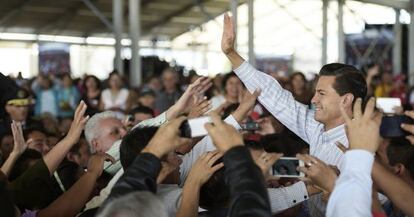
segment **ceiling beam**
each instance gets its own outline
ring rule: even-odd
[[[0,23],[1,31],[3,31],[6,27],[7,29],[7,25],[6,23],[10,20],[16,16],[20,15],[23,11],[22,9],[33,1],[34,0],[22,0],[24,1],[20,1],[18,5],[12,9],[7,13],[0,17]]]
[[[356,0],[358,1],[366,3],[368,3],[380,5],[394,8],[401,9],[409,10],[410,8],[410,3],[409,1],[395,0]]]

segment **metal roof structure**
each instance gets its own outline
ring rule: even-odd
[[[57,35],[87,37],[90,36],[113,36],[113,30],[112,20],[113,14],[113,0],[2,0],[0,3],[0,32],[17,33],[27,33],[41,35]],[[155,37],[160,38],[171,39],[229,10],[229,0],[141,0],[141,12],[140,16],[142,36],[145,38],[151,38]],[[128,33],[128,1],[123,0],[124,28],[124,34]],[[238,2],[241,4],[246,1],[242,0]]]

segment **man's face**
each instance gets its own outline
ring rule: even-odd
[[[143,113],[135,113],[134,116],[135,120],[134,121],[134,125],[135,125],[141,122],[142,121],[153,118],[153,116],[149,114]]]
[[[45,155],[49,152],[50,148],[49,147],[47,138],[45,134],[39,131],[32,131],[28,136],[27,142],[28,146],[28,148],[33,149],[39,152],[44,156]]]
[[[144,106],[151,108],[154,108],[155,102],[155,97],[151,95],[147,95],[139,97],[138,101]]]
[[[7,105],[6,108],[7,113],[9,114],[12,120],[17,121],[25,121],[28,115],[28,106],[23,106]]]
[[[173,73],[175,72],[166,71],[162,76],[162,80],[164,87],[168,90],[172,90],[176,88],[177,79],[175,74]]]
[[[344,121],[341,116],[340,107],[342,102],[342,98],[336,91],[333,87],[335,80],[335,76],[321,76],[317,83],[316,90],[311,102],[315,105],[315,117],[314,115],[315,120],[323,123],[327,127],[336,127],[334,126],[340,124]]]
[[[100,121],[99,126],[97,139],[96,137],[92,142],[95,147],[96,152],[105,152],[109,150],[112,146],[114,142],[121,139],[125,136],[127,132],[121,121],[115,118],[108,118]]]

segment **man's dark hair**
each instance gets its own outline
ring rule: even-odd
[[[387,148],[387,155],[389,162],[390,165],[393,166],[399,163],[404,165],[405,167],[409,172],[412,178],[414,179],[414,146],[404,137],[397,137],[399,138],[395,138],[391,139],[389,146]]]
[[[207,210],[225,208],[229,204],[230,200],[230,192],[229,185],[225,182],[224,171],[225,167],[222,168],[215,172],[205,184],[201,187],[200,192],[199,206]],[[222,162],[222,157],[213,164],[215,165]]]
[[[131,131],[123,137],[120,147],[120,158],[121,164],[124,170],[125,170],[131,165],[135,158],[146,146],[155,134],[158,129],[158,127],[146,127],[144,128],[136,128]]]
[[[321,69],[319,73],[320,76],[335,76],[335,82],[333,87],[340,96],[342,96],[348,93],[353,94],[354,98],[353,103],[358,97],[364,100],[367,94],[367,85],[364,77],[360,71],[353,66],[339,63],[332,63],[330,64],[324,65]]]
[[[30,134],[37,131],[37,132],[41,132],[42,133],[46,136],[47,136],[47,133],[43,128],[39,127],[31,127],[29,128],[28,128],[24,130],[23,131],[23,135],[25,140],[27,141]]]
[[[129,112],[131,116],[132,115],[133,115],[137,113],[141,113],[151,115],[153,118],[154,116],[154,112],[151,108],[144,106],[140,106],[136,107]]]

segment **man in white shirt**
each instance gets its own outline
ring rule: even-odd
[[[258,99],[263,106],[284,125],[310,145],[310,154],[317,157],[326,163],[337,166],[340,168],[343,154],[334,143],[339,142],[348,147],[348,141],[345,134],[344,121],[340,111],[340,106],[344,107],[345,111],[348,115],[352,115],[352,106],[356,98],[365,98],[367,90],[365,79],[359,71],[352,66],[336,63],[323,66],[320,72],[320,76],[312,102],[316,107],[315,111],[309,110],[307,106],[295,101],[291,93],[283,88],[275,79],[268,75],[255,69],[249,64],[235,51],[234,46],[235,33],[234,32],[231,18],[225,14],[222,41],[222,50],[232,64],[234,70],[250,92],[260,88],[262,92]],[[319,194],[310,199],[308,204],[311,216],[325,216],[326,204],[322,202]],[[307,195],[306,188],[301,188],[304,189],[303,195]],[[298,201],[290,201],[296,203]]]

